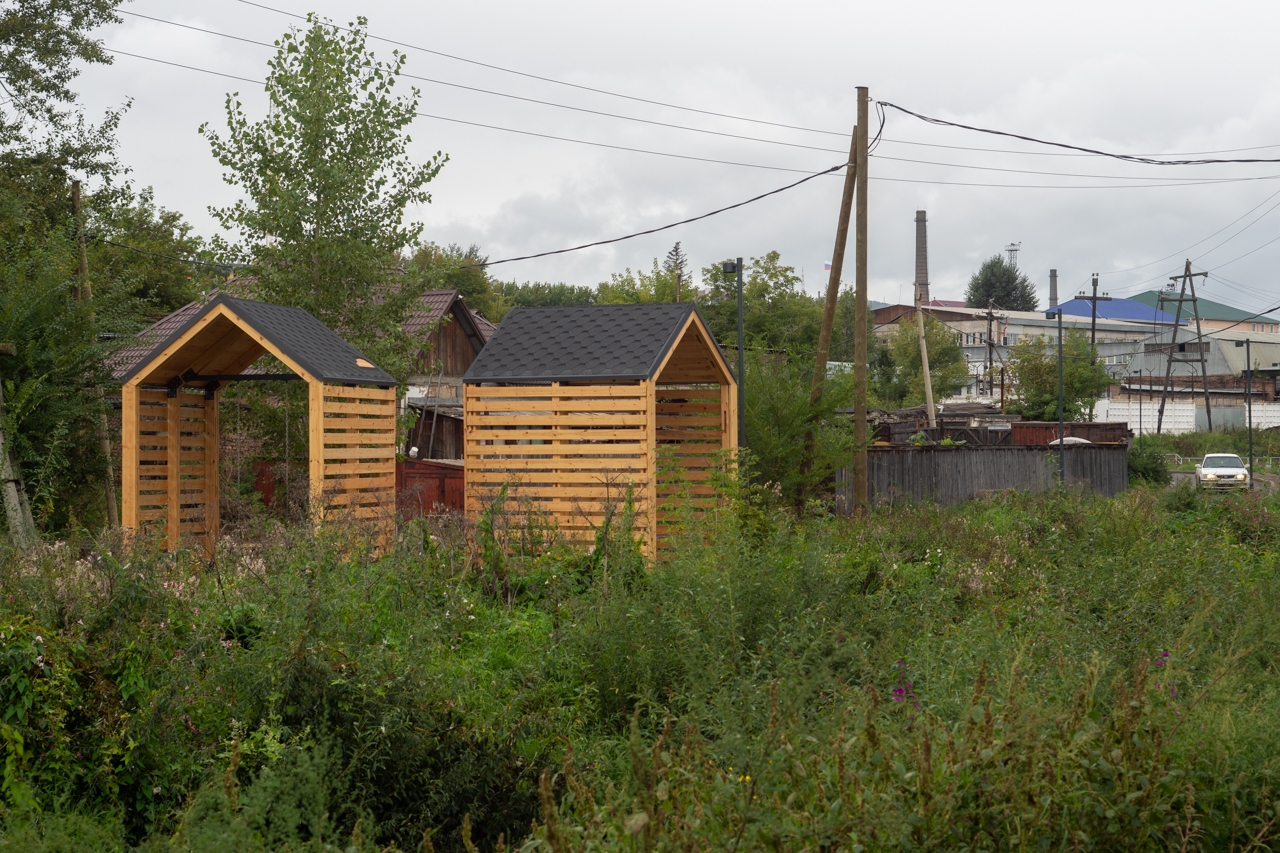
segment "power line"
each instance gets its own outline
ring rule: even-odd
[[[206,262],[173,256],[142,249],[113,241],[96,235],[87,234],[88,239],[137,253],[188,264],[225,269],[234,270],[237,265]]]
[[[723,132],[613,113],[528,97],[417,75],[404,71],[398,71],[398,76],[423,82],[530,103],[604,117],[710,135],[774,145],[841,154],[845,152],[841,149],[835,149]],[[121,9],[120,13],[164,24],[271,49],[276,49],[277,45],[243,37]]]
[[[395,40],[368,34],[368,38],[386,43],[501,72],[613,97],[674,109],[722,118],[820,134],[848,137],[848,132],[838,132],[789,124],[706,110],[659,101],[569,82],[496,65]],[[306,16],[289,12],[249,0],[235,0],[241,3],[300,20],[307,20]],[[352,32],[349,28],[332,25],[337,29]]]
[[[967,146],[961,146],[886,138],[883,142],[896,144],[967,151],[1050,157],[1095,157],[1100,155],[1094,154],[1017,150]],[[1225,153],[1280,148],[1280,144],[1240,148],[1193,152],[1174,152],[1158,155],[1142,155],[1145,156],[1186,156]]]
[[[419,117],[563,142],[685,160],[801,174],[814,174],[812,170],[710,158],[567,137],[418,112]],[[870,180],[892,182],[989,188],[1042,189],[1114,189],[1159,188],[1206,185],[1275,179],[1280,176],[1266,176],[1196,180],[1178,179],[1179,183],[1094,185],[1038,185],[948,181],[869,176]],[[264,81],[128,52],[104,46],[108,52],[129,57],[264,86]]]
[[[880,160],[921,164],[975,170],[1037,175],[1099,179],[1155,181],[1163,180],[1193,183],[1205,180],[1204,178],[1189,177],[1179,178],[1094,174],[1069,173],[961,164],[922,160],[881,155],[874,155]]]
[[[992,129],[966,125],[923,115],[888,102],[880,101],[883,106],[892,108],[931,124],[952,127],[1026,141],[1125,161],[1150,165],[1175,165],[1180,166],[1226,164],[1271,163],[1280,163],[1280,158],[1203,159],[1199,160],[1164,160],[1139,155],[1119,154]]]
[[[611,239],[598,241],[573,247],[478,264],[466,264],[459,267],[484,267],[566,253],[619,242],[655,233],[698,221],[727,211],[732,210],[791,189],[817,177],[833,173],[844,168],[846,164],[841,163],[823,171],[812,174],[793,183],[750,198],[744,201],[677,222]]]
[[[1178,251],[1151,262],[1129,268],[1099,273],[1099,275],[1113,275],[1138,270],[1184,254],[1196,246],[1211,239],[1246,217],[1261,207],[1277,195],[1280,195],[1280,189],[1231,222],[1204,238]]]
[[[559,141],[671,158],[760,169],[805,174],[813,174],[812,170],[749,163],[652,150],[541,133],[419,112],[415,114],[420,117]],[[228,78],[259,85],[266,85],[265,81],[253,79],[132,53],[104,46],[105,50],[116,54]]]

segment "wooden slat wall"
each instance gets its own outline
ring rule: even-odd
[[[166,547],[172,550],[180,544],[200,548],[206,557],[211,557],[218,529],[219,491],[216,400],[206,400],[202,388],[181,388],[174,398],[165,390],[142,388],[132,390],[124,400],[136,399],[137,413],[123,412],[127,452],[124,456],[125,525],[131,529],[150,529],[164,532]]]
[[[396,394],[395,388],[384,389],[322,385],[312,387],[311,432],[312,512],[317,522],[336,517],[367,519],[384,526],[383,539],[389,544],[394,534],[395,508]]]
[[[718,385],[668,385],[659,385],[656,394],[656,446],[659,470],[658,483],[659,512],[656,542],[660,548],[673,528],[664,522],[677,520],[681,515],[681,504],[691,505],[696,510],[709,506],[715,501],[716,489],[709,482],[720,464],[729,434],[728,415],[724,400],[729,390]]]
[[[551,384],[536,386],[506,387],[464,386],[466,511],[474,517],[495,499],[503,484],[508,486],[506,508],[514,512],[543,512],[552,518],[565,537],[591,538],[610,504],[620,509],[630,486],[639,516],[636,527],[653,551],[654,543],[654,418],[653,383],[586,385]]]

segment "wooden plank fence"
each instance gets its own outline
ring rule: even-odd
[[[1039,491],[1056,486],[1058,474],[1058,448],[981,446],[976,447],[874,446],[868,449],[868,490],[873,504],[932,501],[944,505],[953,505],[972,499],[980,493],[1006,490]],[[1067,485],[1082,485],[1108,497],[1124,493],[1128,484],[1127,446],[1121,445],[1068,445],[1065,449],[1065,469]],[[852,506],[850,491],[853,476],[852,469],[836,471],[837,504],[843,508]]]

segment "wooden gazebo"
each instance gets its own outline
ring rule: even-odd
[[[512,309],[464,377],[466,508],[474,518],[507,486],[507,509],[545,513],[569,538],[590,538],[610,508],[619,509],[629,494],[637,510],[637,526],[651,555],[656,554],[667,527],[662,523],[684,500],[705,504],[714,489],[707,482],[726,454],[737,447],[737,383],[724,356],[693,303],[673,303]]]
[[[146,527],[162,529],[168,549],[196,543],[212,556],[219,530],[219,448],[218,399],[223,383],[244,380],[301,380],[309,385],[308,432],[310,502],[312,516],[317,522],[338,514],[365,519],[381,527],[384,540],[394,531],[396,414],[396,380],[366,359],[337,334],[302,309],[251,301],[221,294],[206,303],[122,377],[122,453],[123,527],[134,532]],[[293,372],[283,374],[245,373],[261,356],[270,353]]]

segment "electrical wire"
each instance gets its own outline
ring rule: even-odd
[[[667,152],[530,131],[433,114],[418,112],[419,117],[562,142],[692,161],[801,174],[815,174],[812,170],[768,165]],[[1195,186],[1277,179],[1280,175],[1196,180],[1178,179],[1179,183],[1094,185],[1040,185],[945,181],[868,175],[869,180],[896,183],[907,183],[984,188],[1045,189],[1062,189],[1066,190],[1164,188],[1182,186]],[[138,54],[104,46],[108,52],[120,55],[259,85],[267,85],[263,81]]]
[[[215,263],[207,262],[173,256],[142,249],[113,241],[93,234],[87,234],[86,238],[90,240],[137,253],[188,264],[232,270],[236,268],[235,264]]]
[[[367,33],[368,38],[386,43],[485,68],[580,90],[647,104],[722,118],[789,129],[848,138],[848,132],[838,132],[753,118],[684,106],[569,82],[484,62]],[[296,19],[306,21],[307,16],[289,12],[250,0],[235,0],[240,3]],[[331,25],[342,31],[353,32],[349,28]]]
[[[678,159],[775,171],[814,175],[813,170],[774,166],[680,154],[553,135],[419,112],[419,117],[547,139],[597,147]],[[104,46],[107,51],[116,54],[242,81],[259,85],[266,85],[264,81],[253,79],[132,53]],[[819,172],[815,174],[825,174],[828,172]]]
[[[533,98],[417,75],[404,71],[398,71],[398,77],[499,97],[604,117],[686,131],[767,144],[841,154],[843,150],[723,132],[613,113]],[[166,20],[143,14],[121,9],[120,13],[159,23],[276,50],[278,45],[182,23]]]
[[[923,115],[891,103],[882,101],[883,106],[892,108],[930,124],[952,127],[1026,141],[1125,161],[1149,165],[1168,165],[1187,166],[1225,164],[1280,163],[1280,158],[1203,159],[1199,160],[1166,160],[1138,155],[1114,153],[997,130],[967,125]]]
[[[1172,181],[1193,183],[1205,181],[1203,177],[1155,177],[1119,175],[1069,173],[962,164],[923,160],[882,155],[874,155],[880,160],[976,170],[1034,175],[1097,179],[1153,181]]]
[[[458,268],[479,267],[486,267],[495,265],[556,255],[619,242],[659,232],[708,218],[712,216],[738,208],[794,188],[814,178],[833,173],[845,168],[845,164],[841,163],[823,171],[812,174],[793,183],[770,191],[731,205],[680,221],[615,238],[598,241],[573,247],[482,263],[461,265]]]
[[[1182,249],[1154,261],[1130,268],[1099,273],[1099,275],[1111,275],[1134,271],[1144,268],[1181,255],[1198,245],[1211,239],[1246,217],[1280,194],[1280,189],[1234,220],[1206,237]]]

